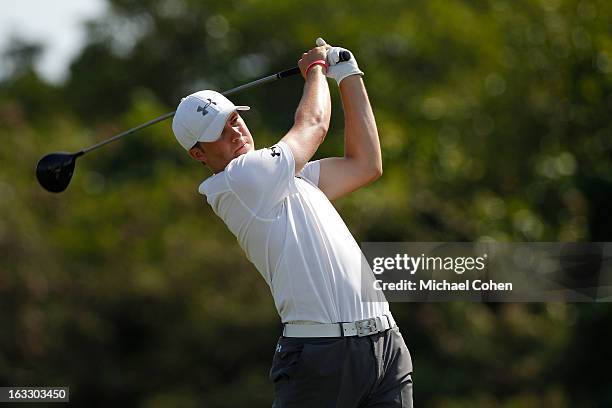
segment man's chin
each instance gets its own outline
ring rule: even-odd
[[[234,158],[238,157],[251,151],[254,150],[252,145],[248,143],[243,146],[235,151],[234,154]]]

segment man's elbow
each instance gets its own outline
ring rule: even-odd
[[[382,163],[381,161],[374,166],[373,167],[371,171],[371,178],[370,182],[372,182],[378,179],[382,176],[383,172]]]
[[[379,178],[383,175],[383,171],[382,162],[379,162],[376,167],[375,165],[374,174],[374,180],[378,179]]]
[[[372,163],[366,167],[366,171],[364,173],[364,184],[368,184],[373,182],[380,178],[383,174],[382,161],[377,161],[376,163]]]

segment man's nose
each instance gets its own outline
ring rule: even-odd
[[[231,138],[233,143],[234,142],[240,140],[242,137],[242,133],[238,130],[234,128],[232,128]]]

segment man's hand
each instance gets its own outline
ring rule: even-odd
[[[320,36],[316,41],[316,43],[319,47],[323,47],[327,50],[326,60],[329,66],[326,76],[335,80],[339,85],[342,80],[351,75],[363,75],[363,72],[359,68],[356,60],[354,54],[349,52],[351,56],[350,60],[346,61],[340,61],[340,53],[343,51],[349,51],[341,47],[334,47],[327,44]]]
[[[320,46],[312,49],[305,53],[303,53],[301,59],[297,62],[302,75],[306,79],[307,77],[307,73],[306,71],[311,64],[316,61],[326,61],[326,57],[327,51],[325,46]],[[311,68],[311,69],[316,67],[316,65]],[[324,66],[323,68],[324,72],[325,70]]]

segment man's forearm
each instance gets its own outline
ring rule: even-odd
[[[345,119],[345,157],[349,159],[356,160],[376,173],[382,173],[382,161],[380,145],[377,128],[374,116],[362,78],[358,75],[353,75],[344,79],[340,84],[340,91],[343,107]]]
[[[331,109],[331,104],[329,88],[321,66],[316,66],[311,68],[305,81],[303,94],[295,114],[295,126],[305,128],[312,126],[320,126],[326,133],[329,124]]]
[[[312,63],[322,60],[324,56],[322,47],[311,50],[303,55],[298,64],[302,73],[306,77],[303,94],[295,114],[295,121],[293,126],[281,140],[288,144],[292,152],[295,163],[296,175],[311,158],[324,139],[328,129],[331,112],[331,104],[329,87],[321,65],[315,65],[308,69]]]

